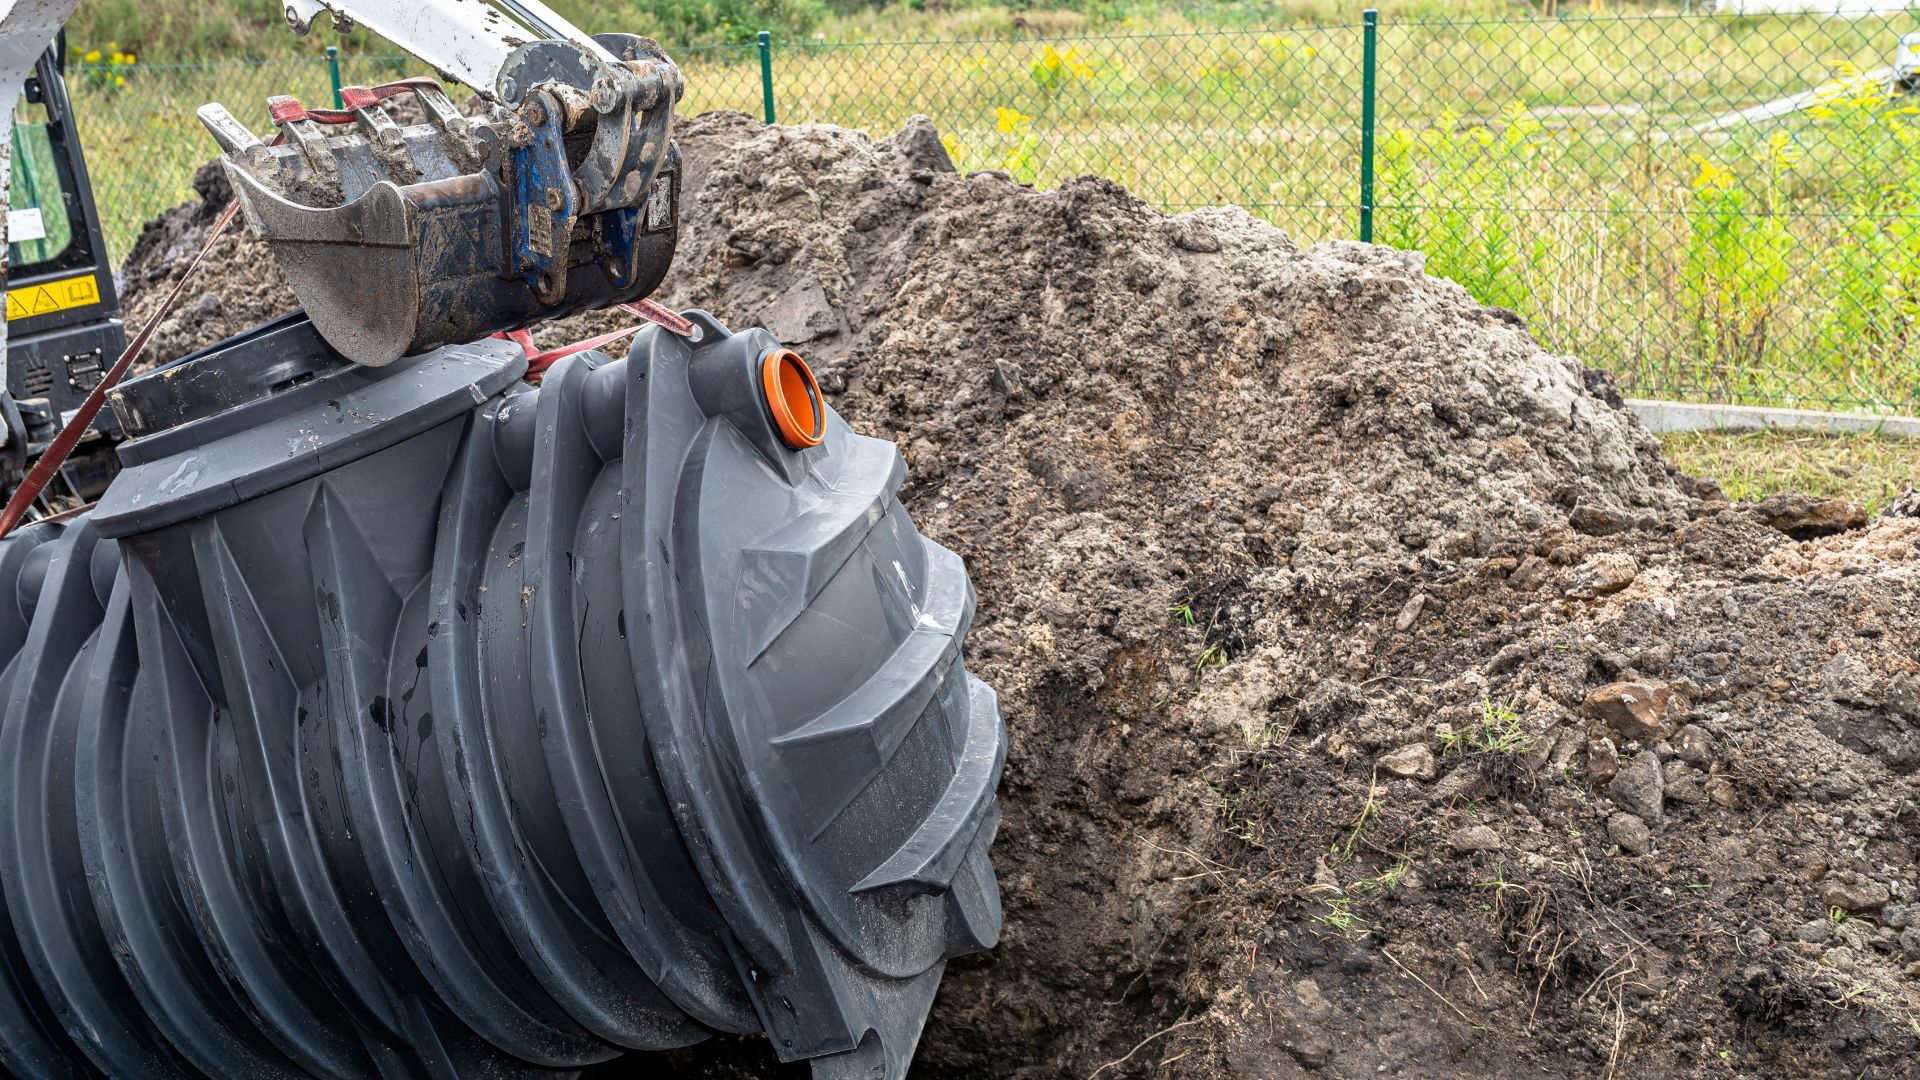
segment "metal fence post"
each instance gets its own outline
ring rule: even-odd
[[[758,33],[757,37],[760,67],[764,120],[769,125],[776,123],[771,55],[771,34],[763,30]]]
[[[1375,125],[1376,121],[1376,78],[1378,19],[1378,9],[1368,8],[1363,13],[1362,101],[1359,185],[1359,240],[1364,243],[1371,243],[1373,238]]]
[[[325,50],[333,96],[333,108],[338,109],[345,107],[342,95],[342,78],[339,57],[339,49],[335,46],[327,46]]]

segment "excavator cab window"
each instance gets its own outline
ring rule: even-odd
[[[50,103],[40,74],[28,79],[13,116],[12,135],[13,169],[8,217],[9,265],[12,276],[89,265],[94,261],[86,229],[73,229],[80,196],[67,143],[72,128],[53,110],[64,102]]]
[[[0,357],[0,422],[8,429],[0,444],[0,488],[12,489],[23,473],[26,461],[40,452],[81,405],[126,345],[113,277],[62,72],[63,44],[57,43],[39,59],[12,114],[11,175],[7,221],[6,342]],[[115,466],[111,445],[119,430],[110,413],[103,411],[62,473],[66,489],[77,499],[91,498],[103,489]]]
[[[9,266],[14,268],[41,267],[57,262],[73,242],[68,202],[70,197],[50,136],[44,104],[22,101],[16,109],[12,131],[13,177],[8,218]]]

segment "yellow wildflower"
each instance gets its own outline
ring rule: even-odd
[[[95,49],[86,53],[83,58],[86,63],[98,63],[102,55],[101,50]]]
[[[1776,169],[1793,169],[1803,157],[1803,150],[1797,145],[1789,134],[1783,131],[1776,131],[1768,139],[1768,159],[1770,166]]]
[[[1731,186],[1735,176],[1729,170],[1699,154],[1689,155],[1699,167],[1699,171],[1692,183],[1692,189],[1696,191],[1710,190],[1719,191]]]
[[[1030,118],[1015,109],[1003,107],[996,107],[996,126],[998,131],[1003,134],[1014,134],[1026,129],[1030,124]]]
[[[1069,47],[1063,52],[1050,45],[1046,45],[1037,67],[1045,73],[1056,77],[1087,78],[1093,74],[1093,70],[1089,62],[1077,52],[1077,48]]]

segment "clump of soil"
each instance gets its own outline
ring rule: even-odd
[[[160,323],[133,371],[143,372],[297,308],[270,250],[248,231],[244,217],[236,217],[209,253],[170,314]],[[233,195],[217,161],[210,161],[194,173],[193,185],[201,199],[176,206],[144,225],[116,280],[130,334],[151,316],[203,247]]]
[[[1340,242],[1303,250],[1237,209],[1165,216],[1096,178],[1037,193],[994,173],[956,174],[924,121],[880,142],[837,128],[769,128],[732,113],[684,123],[685,235],[665,300],[767,327],[803,352],[850,423],[903,446],[912,472],[904,497],[925,532],[965,556],[981,598],[968,663],[1001,692],[1012,738],[996,859],[1008,911],[1001,948],[951,967],[915,1065],[920,1077],[1506,1076],[1548,1070],[1576,1075],[1897,1075],[1920,1034],[1920,522],[1801,499],[1738,507],[1672,468],[1601,377],[1538,347],[1517,319],[1422,273],[1418,255]],[[751,1039],[676,1056],[711,1075],[766,1075],[769,1051]],[[599,314],[544,331],[556,343],[617,322]]]

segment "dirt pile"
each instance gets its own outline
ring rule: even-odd
[[[930,1076],[1508,1075],[1543,1067],[1601,1074],[1630,1059],[1647,1075],[1771,1075],[1904,1067],[1916,1003],[1915,784],[1916,527],[1910,522],[1873,525],[1822,503],[1736,508],[1664,466],[1654,443],[1589,372],[1540,350],[1515,319],[1421,274],[1417,256],[1341,243],[1300,252],[1273,229],[1230,209],[1165,218],[1097,179],[1038,194],[998,176],[952,174],[927,126],[878,143],[831,129],[765,129],[741,117],[706,116],[685,128],[689,222],[672,298],[771,326],[809,355],[851,420],[908,448],[913,511],[930,534],[966,554],[982,599],[972,662],[1004,692],[1014,738],[998,862],[1009,905],[1006,941],[993,957],[952,973],[919,1061]],[[1652,719],[1621,708],[1639,694],[1663,707]]]
[[[904,496],[925,532],[965,555],[981,599],[968,662],[1000,690],[1012,737],[997,862],[1008,910],[1002,947],[951,969],[915,1067],[920,1077],[1506,1076],[1539,1070],[1672,1076],[1898,1074],[1910,1064],[1920,1024],[1920,519],[1859,517],[1813,499],[1737,507],[1673,470],[1600,378],[1537,347],[1516,319],[1421,273],[1418,256],[1344,243],[1298,251],[1282,234],[1234,209],[1165,217],[1099,179],[1038,194],[995,174],[957,175],[924,122],[882,142],[832,128],[767,128],[735,114],[684,123],[683,245],[664,300],[767,326],[806,355],[851,423],[904,446],[912,473]],[[713,1075],[766,1075],[765,1047],[748,1041],[679,1055]],[[556,343],[614,323],[602,314],[544,331]]]
[[[236,218],[206,258],[169,316],[160,323],[134,371],[145,371],[282,314],[297,307],[268,248],[249,233],[244,218]],[[204,245],[233,194],[217,162],[209,162],[194,173],[193,186],[201,198],[172,208],[145,225],[115,279],[129,328],[143,326]]]

